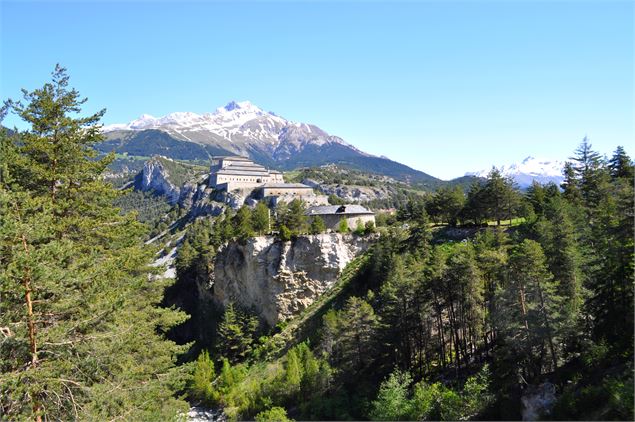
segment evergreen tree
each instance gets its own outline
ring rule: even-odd
[[[323,319],[323,325],[322,348],[327,351],[333,364],[349,375],[365,368],[369,363],[376,345],[375,337],[379,328],[379,321],[372,308],[365,300],[355,297],[350,297],[341,311],[327,313]]]
[[[407,372],[403,372],[396,370],[383,382],[381,383],[376,400],[372,402],[370,420],[384,420],[388,421],[411,420],[412,407],[412,403],[409,399],[408,394],[409,387],[412,382],[412,378]]]
[[[349,232],[349,228],[347,219],[343,217],[342,217],[339,222],[338,228],[338,232],[344,234]]]
[[[481,197],[486,207],[488,217],[493,218],[499,227],[502,219],[506,218],[511,220],[517,206],[519,199],[518,195],[514,188],[513,183],[511,179],[503,177],[498,169],[494,167],[488,175],[483,190]]]
[[[635,167],[631,159],[627,154],[625,150],[622,146],[618,146],[610,160],[608,165],[611,177],[615,179],[622,178],[627,180],[632,181],[635,176]]]
[[[302,367],[301,367],[297,352],[295,348],[294,348],[289,351],[287,355],[287,359],[285,367],[285,375],[284,377],[285,385],[289,392],[293,395],[297,394],[299,392],[303,374]]]
[[[214,362],[210,359],[208,351],[204,350],[199,355],[196,362],[191,384],[190,391],[193,399],[200,401],[209,406],[215,404],[218,399],[218,395],[213,388],[212,383],[216,377],[215,373]]]
[[[84,101],[75,89],[69,89],[67,71],[57,65],[51,82],[31,92],[23,91],[25,103],[8,101],[10,107],[30,128],[2,141],[0,204],[0,327],[7,327],[10,347],[0,347],[3,374],[0,378],[0,411],[7,419],[100,420],[124,417],[137,420],[169,419],[185,409],[185,403],[173,397],[174,391],[183,387],[175,376],[174,361],[183,348],[163,339],[161,333],[184,320],[184,315],[169,309],[157,308],[167,281],[151,276],[154,251],[141,243],[146,231],[131,215],[123,215],[111,204],[121,194],[102,180],[102,173],[112,157],[97,160],[92,145],[102,139],[98,123],[104,111],[81,118]]]
[[[586,137],[580,145],[575,151],[575,155],[571,159],[573,163],[572,168],[580,188],[580,193],[585,205],[588,209],[593,209],[599,204],[603,191],[603,185],[607,184],[608,173],[604,166],[604,162],[599,153],[593,150],[591,145]]]
[[[456,226],[458,223],[459,216],[465,204],[466,199],[462,189],[458,186],[454,187],[455,188],[445,187],[439,188],[432,197],[430,201],[426,205],[426,209],[433,221],[439,220],[441,222],[446,222],[452,226]]]
[[[324,221],[321,217],[317,216],[316,216],[312,218],[309,231],[310,233],[315,235],[316,234],[324,233],[326,230],[326,226]]]
[[[510,258],[509,283],[504,290],[500,293],[497,318],[499,330],[506,345],[518,360],[526,380],[534,380],[547,370],[555,370],[559,362],[557,344],[561,334],[560,311],[561,299],[557,293],[557,286],[547,268],[543,252],[537,241],[525,240],[514,249]]]
[[[580,328],[578,324],[581,316],[581,308],[584,301],[582,264],[582,260],[575,230],[567,204],[560,197],[553,197],[545,206],[545,218],[540,221],[537,226],[540,241],[545,251],[550,272],[554,275],[558,288],[558,293],[563,299],[563,317],[565,321],[564,327],[570,330],[570,335],[577,336],[576,329]]]
[[[254,230],[252,224],[252,213],[249,207],[245,206],[242,206],[235,215],[232,220],[235,230],[235,234],[241,239],[246,239],[253,236]]]
[[[487,219],[488,215],[487,202],[485,198],[486,192],[483,185],[478,181],[476,181],[470,185],[464,207],[459,214],[459,218],[464,222],[468,220],[473,222],[474,224],[479,225],[483,223]]]
[[[305,214],[306,208],[304,202],[298,199],[293,199],[288,205],[288,211],[285,217],[285,223],[288,228],[293,232],[298,234],[305,233],[307,229],[307,218]]]
[[[217,329],[218,338],[217,341],[217,348],[220,356],[227,358],[230,363],[236,363],[244,360],[251,351],[254,336],[258,326],[258,321],[256,317],[247,315],[235,309],[234,305],[231,302],[225,309],[222,320]]]
[[[259,202],[254,209],[252,215],[252,221],[253,229],[260,235],[267,232],[269,229],[269,215],[270,213],[268,208],[263,202]]]

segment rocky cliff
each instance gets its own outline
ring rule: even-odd
[[[367,249],[374,238],[332,233],[299,237],[293,241],[283,242],[269,236],[252,238],[242,243],[230,243],[220,250],[216,257],[214,273],[213,292],[215,300],[223,305],[233,302],[245,307],[254,309],[268,324],[272,325],[296,315],[311,304],[323,293],[334,285],[345,266],[356,256]]]
[[[143,191],[153,191],[158,194],[166,196],[169,202],[173,205],[177,203],[181,194],[181,188],[176,186],[171,182],[167,171],[163,162],[164,158],[153,157],[153,158],[145,162],[143,169],[140,175],[139,188]]]

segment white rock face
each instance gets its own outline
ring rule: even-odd
[[[298,237],[295,241],[282,242],[268,235],[249,239],[244,243],[230,243],[216,255],[213,290],[215,300],[223,305],[233,302],[247,308],[253,308],[268,324],[272,325],[296,315],[312,303],[334,285],[345,266],[354,258],[367,249],[373,238],[333,233]]]
[[[156,193],[164,195],[167,197],[170,204],[175,204],[178,202],[180,195],[180,188],[175,186],[169,181],[167,172],[159,160],[151,159],[146,162],[142,171],[141,178],[141,190],[146,191],[154,190]]]

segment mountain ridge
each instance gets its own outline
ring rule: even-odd
[[[519,163],[514,163],[497,167],[503,176],[511,177],[521,188],[525,188],[531,185],[533,181],[543,184],[554,182],[556,185],[560,185],[564,179],[562,171],[564,167],[564,161],[539,158],[530,155],[525,158]],[[491,170],[491,169],[470,172],[466,172],[464,176],[482,177],[486,177]]]
[[[162,155],[181,160],[207,160],[214,155],[243,155],[269,167],[284,170],[329,164],[336,164],[394,177],[409,182],[432,186],[442,182],[436,177],[389,159],[364,152],[337,136],[331,135],[316,125],[291,121],[271,112],[267,112],[247,101],[232,101],[210,113],[175,112],[160,117],[144,114],[131,122],[106,125],[101,129],[107,139],[96,147],[99,151],[124,153],[141,156]]]

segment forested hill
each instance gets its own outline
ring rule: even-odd
[[[104,112],[85,116],[80,95],[70,87],[66,70],[57,66],[49,83],[25,94],[21,101],[7,101],[6,106],[30,127],[17,133],[0,133],[0,420],[183,420],[190,406],[199,406],[230,420],[568,420],[633,420],[634,163],[621,146],[606,160],[584,139],[564,168],[563,186],[534,184],[524,193],[495,169],[467,189],[443,186],[428,195],[405,196],[395,212],[378,213],[375,221],[350,227],[345,219],[329,233],[322,219],[306,217],[306,204],[297,199],[270,209],[262,202],[190,218],[178,207],[157,199],[143,220],[162,219],[152,237],[138,215],[116,207],[124,194],[104,179],[110,162],[99,158],[95,146],[103,140],[98,124]],[[317,236],[335,243],[352,237],[368,246],[336,274],[331,290],[285,314],[292,317],[271,327],[235,303],[214,300],[219,250],[248,250],[256,235],[279,256]],[[270,279],[292,281],[297,300],[308,297],[300,270],[292,279],[289,274],[266,273]],[[226,274],[237,268],[246,273],[257,259],[225,254]],[[166,171],[181,181],[203,169],[165,161]],[[359,184],[359,173],[332,170],[304,175],[310,178],[345,177]],[[149,198],[138,196],[125,204],[129,211]],[[160,265],[174,259],[174,280]],[[321,260],[303,256],[315,266]],[[333,250],[325,240],[324,255]]]

